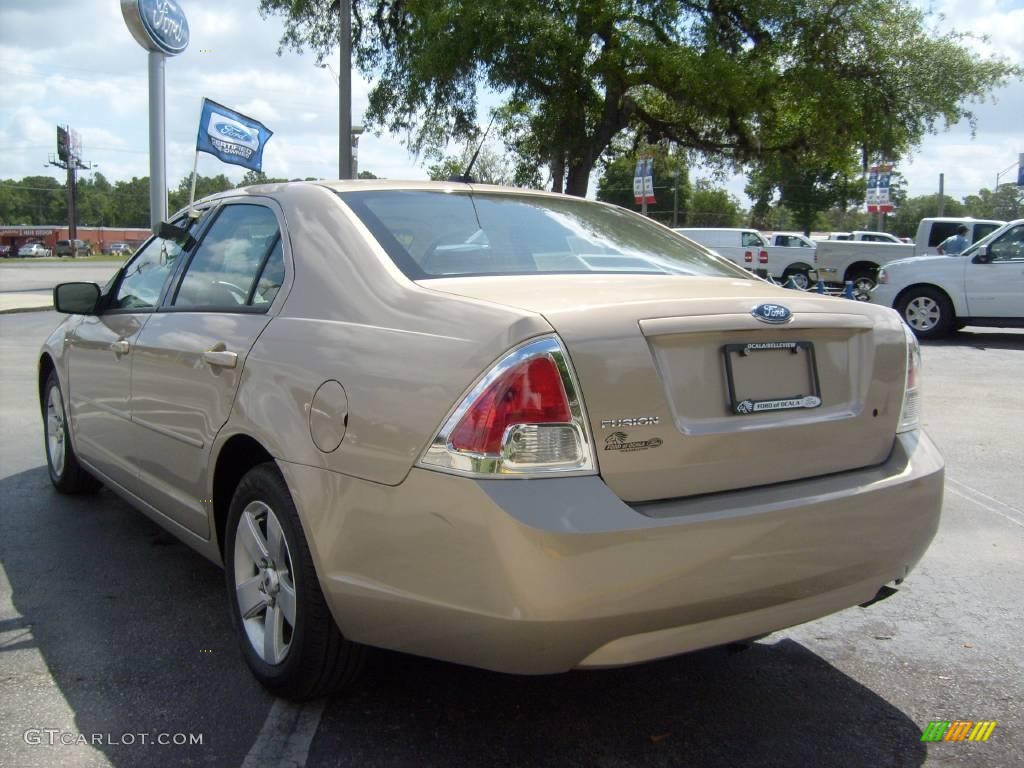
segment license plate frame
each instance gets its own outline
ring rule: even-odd
[[[760,413],[769,413],[788,410],[811,409],[820,407],[822,403],[820,385],[813,342],[805,341],[767,341],[726,344],[722,348],[725,367],[730,413],[734,415],[750,415]],[[745,398],[737,400],[736,391],[736,377],[733,365],[733,355],[738,354],[742,356],[766,352],[798,354],[802,351],[806,353],[804,357],[807,363],[808,387],[810,391],[789,396],[760,399]]]

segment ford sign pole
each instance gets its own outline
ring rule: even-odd
[[[121,9],[126,25],[134,38],[148,53],[150,189],[150,217],[152,230],[156,233],[167,215],[165,108],[165,59],[180,54],[187,48],[190,36],[186,17],[176,0],[120,0]]]
[[[353,178],[351,92],[351,0],[339,0],[340,22],[339,36],[340,52],[339,91],[339,179],[344,180]]]
[[[167,217],[166,150],[165,121],[165,55],[156,51],[150,51],[148,55],[149,97],[149,157],[150,171],[149,190],[151,230],[156,234],[161,224]]]

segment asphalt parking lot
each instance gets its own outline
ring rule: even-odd
[[[925,424],[947,458],[947,493],[940,532],[926,556],[897,595],[868,609],[855,609],[767,637],[746,649],[714,649],[633,668],[532,678],[505,676],[392,653],[375,653],[358,687],[346,695],[300,708],[276,703],[252,680],[241,658],[225,607],[221,572],[105,490],[92,497],[66,498],[54,493],[47,478],[35,386],[35,359],[40,342],[59,320],[52,311],[0,316],[0,766],[121,766],[177,764],[203,766],[776,766],[1024,765],[1024,657],[1020,645],[1024,622],[1024,474],[1020,469],[1024,423],[1024,332],[968,329],[949,341],[925,346]],[[988,743],[921,743],[921,735],[930,720],[997,720]],[[146,740],[202,737],[201,745],[141,743]],[[84,735],[95,744],[61,745]]]

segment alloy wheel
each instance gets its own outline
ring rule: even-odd
[[[239,518],[234,547],[234,582],[239,611],[247,637],[255,652],[266,664],[279,665],[289,652],[296,623],[296,595],[291,554],[279,520],[272,509],[263,501],[252,501],[245,508]]]
[[[58,478],[63,475],[65,464],[65,448],[66,432],[62,397],[58,386],[52,386],[49,391],[46,408],[46,445],[51,467]]]
[[[937,302],[928,296],[919,296],[912,299],[907,303],[905,311],[905,320],[914,330],[925,332],[932,330],[939,323],[941,316],[941,311]]]

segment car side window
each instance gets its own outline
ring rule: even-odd
[[[280,234],[275,214],[265,206],[249,204],[233,204],[224,207],[203,238],[186,270],[173,302],[175,308],[199,308],[231,312],[245,306],[261,306],[271,303],[265,298],[280,287],[280,279],[274,288],[274,252],[280,253]],[[283,280],[283,255],[279,255],[281,278]],[[265,285],[256,284],[258,277],[262,280],[265,275]]]
[[[257,281],[249,303],[254,306],[263,306],[271,304],[276,296],[284,280],[285,273],[282,241],[278,236],[264,267]]]
[[[743,247],[761,247],[762,243],[759,236],[754,233],[747,232],[743,232],[742,235],[741,243]]]
[[[1024,225],[1020,225],[1009,230],[988,245],[988,252],[992,261],[1024,261]]]
[[[116,293],[109,306],[110,309],[151,309],[156,307],[166,282],[174,270],[177,260],[183,252],[183,245],[173,240],[155,237],[144,248],[140,250],[126,267],[120,278]],[[180,220],[173,223],[178,226],[185,226],[185,222]],[[188,227],[192,226],[194,222],[188,222]]]

